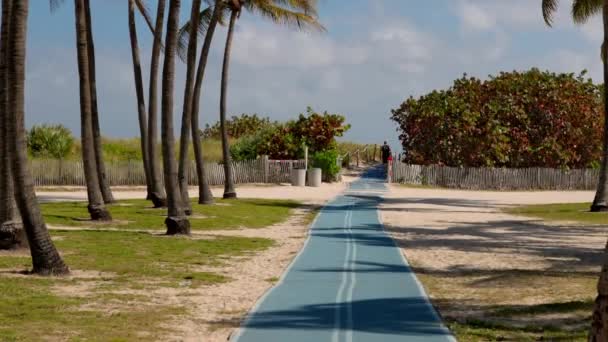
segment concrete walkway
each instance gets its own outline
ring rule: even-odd
[[[296,342],[311,341],[352,342],[393,341],[434,342],[455,340],[448,330],[444,327],[415,276],[393,241],[384,231],[379,219],[377,207],[386,189],[381,168],[368,171],[360,180],[353,182],[348,190],[325,207],[312,225],[308,241],[278,284],[265,295],[251,312],[241,328],[230,339],[234,342],[262,342],[279,341]]]

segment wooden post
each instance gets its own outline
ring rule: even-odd
[[[305,159],[304,169],[308,170],[308,147],[306,146],[304,146],[304,161]]]
[[[358,149],[356,152],[356,163],[357,169],[360,165],[360,152]]]
[[[264,155],[262,156],[263,164],[263,169],[264,183],[268,183],[269,179],[269,157],[268,155]]]

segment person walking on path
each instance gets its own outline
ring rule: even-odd
[[[391,151],[390,147],[385,140],[384,143],[381,148],[382,161],[384,165],[388,163],[389,156],[391,155]]]

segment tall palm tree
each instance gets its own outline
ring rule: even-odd
[[[589,341],[597,342],[604,341],[608,341],[608,243],[604,252],[604,262],[598,283],[598,294],[596,298],[592,320],[592,325],[589,334]],[[603,65],[604,84],[608,84],[608,63],[606,58],[608,46],[608,0],[573,0],[572,7],[572,14],[573,18],[576,23],[585,23],[588,19],[594,15],[602,13],[603,19],[604,39],[601,49],[601,53]],[[604,130],[603,154],[597,191],[590,211],[608,211],[608,101],[604,101],[604,117],[605,121]],[[546,23],[551,26],[554,12],[557,10],[558,0],[542,0],[542,7],[543,15]],[[608,87],[603,87],[604,94],[604,99],[608,99]]]
[[[139,128],[140,128],[140,141],[147,191],[147,198],[150,199],[152,195],[152,190],[150,172],[148,145],[148,128],[146,108],[144,94],[144,90],[139,48],[135,18],[135,14],[136,0],[128,0],[128,22],[131,47],[132,61],[133,65],[137,104]]]
[[[33,273],[44,275],[55,275],[68,274],[69,270],[56,249],[51,239],[41,213],[35,194],[32,175],[28,167],[25,132],[24,108],[25,86],[25,71],[28,5],[28,0],[13,0],[8,2],[3,0],[3,14],[5,5],[12,4],[10,11],[10,22],[8,44],[8,108],[7,112],[0,111],[3,121],[9,123],[7,132],[11,145],[11,169],[15,188],[19,189],[15,194],[15,199],[20,212],[29,243],[33,266]]]
[[[87,35],[87,50],[89,74],[90,99],[91,103],[91,114],[93,142],[95,157],[95,164],[97,171],[99,184],[103,199],[106,204],[115,202],[106,174],[105,163],[103,157],[102,145],[99,118],[96,87],[96,68],[94,42],[92,31],[92,25],[90,5],[90,0],[85,0],[84,4]]]
[[[220,124],[222,143],[222,151],[224,164],[225,184],[223,197],[227,199],[232,198],[236,198],[236,194],[233,177],[231,157],[229,151],[229,144],[226,123],[226,113],[227,91],[230,56],[235,24],[243,8],[250,12],[257,14],[278,24],[294,27],[298,29],[311,29],[324,30],[323,26],[317,21],[316,14],[316,0],[229,0],[228,6],[231,11],[231,13],[225,47],[221,81],[220,110]]]
[[[175,59],[178,36],[179,14],[181,0],[170,0],[165,47],[165,54],[162,79],[161,126],[162,145],[165,185],[167,196],[168,216],[165,221],[168,235],[183,234],[190,235],[190,224],[186,216],[182,202],[182,198],[178,183],[174,148],[175,142],[173,128],[173,98],[175,74]]]
[[[210,189],[207,176],[205,170],[202,152],[201,139],[199,135],[199,116],[201,92],[208,58],[214,33],[218,23],[222,15],[223,5],[221,2],[217,2],[214,7],[206,32],[197,69],[195,85],[193,91],[191,111],[191,124],[194,154],[196,163],[197,175],[199,186],[199,195],[198,204],[213,204],[213,196]]]
[[[161,180],[159,159],[157,147],[157,137],[158,131],[157,120],[157,112],[158,76],[160,56],[162,44],[162,36],[166,3],[165,0],[159,0],[156,15],[156,20],[154,28],[154,38],[151,56],[148,104],[148,135],[147,140],[149,157],[148,157],[152,191],[150,200],[153,202],[155,207],[163,207],[167,206],[167,198]]]
[[[81,136],[83,163],[89,204],[88,209],[92,220],[100,220],[104,221],[111,220],[111,216],[104,204],[104,200],[101,191],[95,153],[92,118],[91,99],[90,71],[88,54],[89,54],[87,31],[87,24],[85,6],[85,0],[75,0],[76,35],[80,93],[81,123]]]
[[[13,249],[27,246],[27,239],[20,220],[14,197],[14,190],[11,169],[11,157],[9,153],[8,122],[5,122],[6,117],[5,115],[8,111],[8,89],[7,74],[8,66],[7,62],[8,58],[8,35],[9,31],[11,2],[8,0],[3,0],[2,5],[2,22],[0,26],[0,110],[3,114],[0,123],[0,249]]]
[[[192,210],[190,203],[188,192],[188,183],[187,174],[189,161],[188,156],[189,139],[191,132],[191,115],[194,72],[196,64],[197,44],[197,35],[198,27],[195,23],[199,23],[201,0],[193,0],[192,4],[190,22],[190,37],[187,49],[187,66],[185,87],[183,101],[182,123],[181,128],[179,156],[178,177],[179,186],[185,213],[189,215]]]

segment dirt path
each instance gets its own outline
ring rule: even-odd
[[[595,296],[595,285],[608,232],[608,227],[555,224],[546,224],[534,219],[514,216],[503,213],[500,208],[524,204],[548,203],[591,202],[594,192],[486,192],[409,188],[394,185],[382,205],[381,213],[384,223],[414,268],[442,315],[460,323],[468,318],[491,320],[500,309],[529,308],[542,304],[587,302]],[[542,315],[509,317],[513,324],[544,324],[548,322],[558,326],[582,324],[590,312],[584,311],[546,317]],[[506,322],[504,317],[495,320]]]

